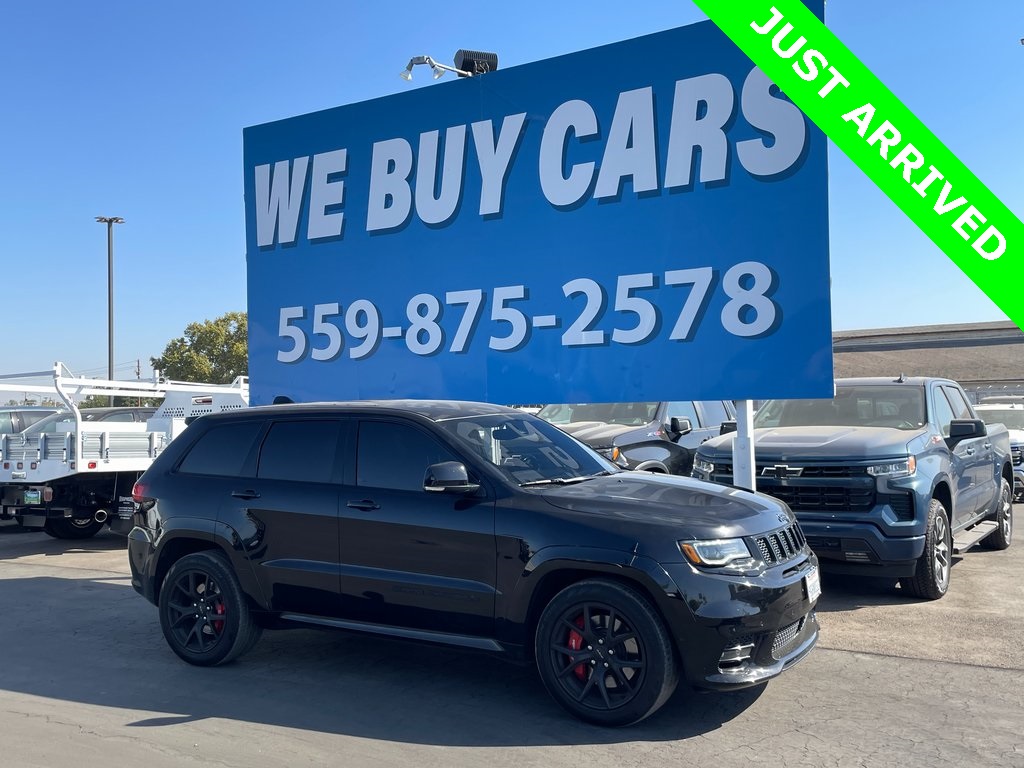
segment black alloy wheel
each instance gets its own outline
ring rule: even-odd
[[[677,683],[677,671],[673,648],[660,617],[647,599],[633,589],[617,583],[593,580],[572,585],[557,595],[541,614],[536,636],[536,659],[542,681],[555,700],[576,717],[601,725],[619,726],[632,724],[652,714],[670,697]]]
[[[178,656],[189,663],[201,666],[211,666],[227,662],[250,649],[259,637],[260,631],[253,621],[244,595],[227,561],[218,552],[199,552],[179,559],[167,573],[160,590],[159,607],[161,625],[166,641]]]

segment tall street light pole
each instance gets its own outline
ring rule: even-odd
[[[96,221],[107,225],[108,276],[108,380],[114,380],[114,342],[113,299],[113,225],[125,223],[122,217],[107,217],[97,216]],[[109,400],[109,405],[114,406],[114,399],[112,395]]]

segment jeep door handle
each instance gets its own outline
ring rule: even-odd
[[[245,500],[252,500],[260,497],[260,493],[251,489],[234,491],[230,494],[234,497]]]
[[[992,445],[990,442],[984,444],[984,448],[987,450],[991,449]]]
[[[965,449],[965,453],[968,455],[974,455],[975,451],[975,447],[968,447],[966,448]]]
[[[365,499],[363,500],[347,502],[347,507],[357,509],[364,511],[368,511],[380,509],[380,505],[371,500]]]

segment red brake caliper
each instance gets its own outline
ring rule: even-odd
[[[224,620],[215,620],[211,624],[218,633],[222,631],[224,626]],[[224,615],[226,612],[223,602],[218,602],[215,606],[215,613],[219,615]]]
[[[570,649],[576,651],[581,649],[583,645],[583,635],[570,629],[567,644]],[[585,665],[581,663],[576,666],[573,671],[576,676],[581,680],[586,680],[586,669]],[[583,617],[579,616],[574,622],[578,627],[583,628],[584,624]]]

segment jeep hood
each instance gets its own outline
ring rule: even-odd
[[[726,538],[762,534],[792,523],[795,519],[786,507],[775,499],[739,489],[692,479],[644,472],[620,472],[607,476],[594,478],[575,484],[545,488],[543,496],[546,502],[560,509],[587,515],[590,521],[602,516],[613,527],[634,528],[639,524],[669,528],[666,534],[680,538]]]
[[[787,461],[797,459],[822,460],[849,460],[882,458],[908,454],[908,444],[924,433],[925,429],[905,430],[876,427],[792,427],[754,429],[755,456],[759,460],[778,460]],[[700,446],[701,455],[715,456],[731,455],[734,434],[711,439]]]

